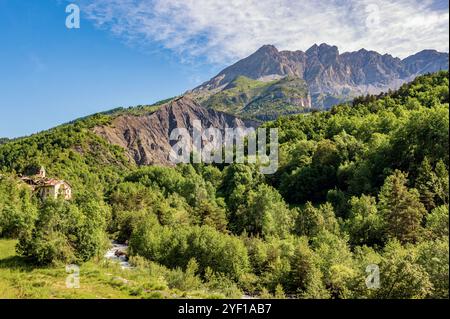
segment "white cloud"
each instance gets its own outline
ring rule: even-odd
[[[445,10],[433,10],[433,0],[326,0],[322,1],[308,0],[186,0],[81,0],[82,12],[99,27],[105,28],[127,41],[143,45],[155,43],[166,49],[172,50],[185,60],[204,58],[213,63],[228,63],[248,55],[264,44],[273,44],[282,50],[305,50],[315,43],[325,43],[337,45],[341,52],[357,50],[363,48],[391,54],[402,58],[426,48],[448,51],[449,22],[448,3]]]

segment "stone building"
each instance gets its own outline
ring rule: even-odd
[[[46,177],[46,172],[44,167],[41,167],[39,171],[37,171],[35,175],[29,176],[25,176],[21,177],[21,180],[31,187],[36,194],[43,199],[51,198],[54,199],[61,198],[65,200],[70,200],[72,197],[72,188],[70,184],[66,181],[53,178]]]

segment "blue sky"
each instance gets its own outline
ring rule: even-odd
[[[305,50],[315,43],[324,42],[338,46],[342,52],[365,48],[402,57],[429,48],[448,52],[448,1],[436,0],[346,0],[303,1],[287,0],[89,0],[72,1],[81,7],[81,28],[68,30],[65,26],[67,0],[0,0],[0,137],[17,137],[40,131],[85,115],[121,106],[147,104],[182,93],[208,79],[230,63],[251,53],[264,44],[274,44],[280,49]]]
[[[0,0],[0,137],[14,137],[26,135],[49,128],[85,115],[110,109],[119,106],[130,106],[150,103],[179,94],[196,85],[202,79],[212,75],[220,69],[216,66],[204,65],[189,65],[182,63],[168,50],[155,48],[152,52],[123,42],[106,31],[95,28],[89,21],[81,19],[80,29],[66,29],[65,24],[65,3],[49,0],[30,1]]]

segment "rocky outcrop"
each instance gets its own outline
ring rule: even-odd
[[[324,44],[314,45],[305,52],[301,51],[279,51],[273,45],[265,45],[248,57],[221,71],[218,75],[194,89],[191,93],[203,95],[207,92],[214,94],[224,89],[238,76],[244,76],[254,80],[271,81],[289,76],[297,77],[306,81],[312,100],[312,108],[328,108],[335,104],[363,94],[375,94],[392,89],[397,89],[401,84],[410,81],[418,75],[448,69],[448,53],[442,53],[432,50],[425,50],[402,60],[387,54],[382,55],[376,52],[363,49],[355,52],[348,52],[340,54],[337,47]]]
[[[112,144],[120,146],[124,148],[128,157],[138,165],[150,165],[154,164],[167,165],[172,165],[169,159],[170,150],[172,146],[177,141],[170,141],[170,135],[173,129],[178,128],[185,128],[192,132],[194,119],[201,121],[202,127],[205,129],[212,127],[220,129],[242,127],[257,127],[259,123],[254,121],[245,121],[231,115],[202,107],[187,97],[182,97],[163,105],[156,111],[150,114],[137,116],[128,114],[121,115],[114,119],[110,125],[104,126],[98,126],[94,128],[94,132],[105,139]]]
[[[447,69],[448,71],[449,65],[449,58],[448,53],[442,53],[435,50],[424,50],[407,58],[403,60],[406,67],[411,74],[421,74],[432,73],[437,71]]]

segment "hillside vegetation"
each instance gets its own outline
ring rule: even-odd
[[[448,298],[449,253],[448,222],[449,186],[449,76],[447,71],[419,77],[393,93],[356,98],[353,103],[335,106],[330,111],[283,117],[265,125],[278,128],[280,135],[280,167],[276,174],[265,177],[254,164],[157,166],[137,167],[126,160],[122,149],[106,142],[91,132],[91,128],[102,123],[109,123],[112,115],[101,114],[0,146],[0,237],[6,238],[0,241],[0,297],[149,297],[167,298],[185,296],[216,297],[238,297],[244,294],[280,298]],[[70,201],[42,201],[16,179],[32,165],[45,165],[50,175],[66,179],[74,186],[74,198]],[[107,290],[103,293],[67,294],[51,287],[63,284],[62,273],[67,263],[77,263],[87,268],[87,276],[81,284]],[[131,262],[136,268],[127,273],[101,264],[109,238],[128,243]],[[379,266],[381,283],[377,289],[367,289],[367,267]],[[51,278],[49,269],[59,274]],[[25,289],[28,281],[34,287]],[[16,245],[16,256],[11,246]]]
[[[307,86],[304,80],[294,77],[286,77],[282,79],[265,82],[251,79],[244,76],[238,76],[221,91],[212,95],[208,95],[199,98],[200,103],[206,107],[248,118],[259,120],[272,120],[281,115],[286,115],[300,113],[307,111],[311,109],[310,100]]]

